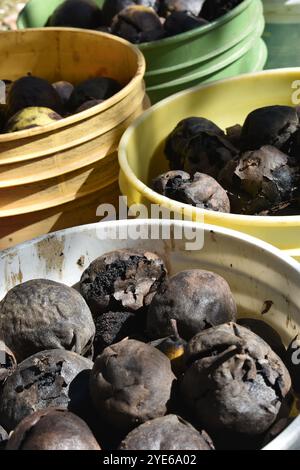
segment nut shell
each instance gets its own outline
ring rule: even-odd
[[[15,429],[9,439],[5,450],[90,450],[97,451],[101,450],[96,440],[88,426],[84,421],[74,414],[61,409],[50,408],[37,412],[23,419]]]
[[[124,340],[105,349],[101,355],[97,357],[92,371],[90,383],[90,390],[93,402],[100,415],[110,424],[119,430],[128,431],[142,423],[165,414],[170,397],[175,376],[172,372],[169,359],[162,353],[150,345],[134,340]]]
[[[183,203],[209,210],[230,213],[230,202],[227,193],[217,181],[208,175],[196,172],[192,178],[188,173],[181,171],[171,171],[157,177],[153,182],[153,187],[156,191],[165,196]]]
[[[227,431],[253,435],[263,434],[273,423],[278,415],[283,400],[291,388],[291,378],[286,368],[281,360],[262,339],[249,330],[234,323],[228,323],[211,328],[194,336],[187,346],[187,362],[190,366],[185,373],[181,385],[181,390],[183,398],[193,414],[209,432],[218,431]]]
[[[222,277],[212,272],[194,269],[180,272],[171,278],[156,294],[149,308],[147,319],[147,329],[148,333],[153,339],[162,337],[172,335],[173,331],[171,321],[173,319],[177,321],[177,326],[180,337],[189,340],[197,333],[209,327],[230,321],[235,320],[237,311],[235,302],[233,296],[227,283]]]
[[[178,416],[174,415],[169,415],[149,421],[148,421],[130,432],[120,445],[120,450],[182,450],[214,450],[213,444],[208,434],[204,431],[199,432],[191,425]]]
[[[257,109],[250,113],[247,117],[243,126],[241,140],[243,150],[256,150],[265,145],[269,145],[277,147],[279,150],[297,129],[299,124],[299,119],[295,108],[286,106],[270,106]]]
[[[81,295],[74,289],[63,284],[45,279],[36,279],[18,285],[9,291],[0,304],[0,335],[8,346],[14,352],[18,362],[40,351],[60,348],[70,350],[83,355],[89,353],[95,333],[95,327],[90,310]]]
[[[299,168],[291,166],[289,161],[289,157],[275,147],[268,145],[262,147],[258,150],[245,152],[239,159],[230,161],[220,173],[218,178],[220,183],[227,189],[235,194],[239,194],[244,199],[244,203],[241,209],[241,213],[252,214],[256,214],[280,204],[291,199],[296,188],[297,183],[299,179]]]
[[[9,92],[7,97],[8,113],[9,116],[14,116],[17,112],[29,107],[42,107],[49,108],[59,114],[62,114],[62,103],[58,93],[56,91],[48,81],[38,77],[30,76],[25,76],[13,82],[9,89]]]
[[[37,411],[50,407],[59,407],[76,411],[88,400],[88,389],[89,371],[93,368],[93,363],[89,360],[72,352],[59,349],[40,352],[28,358],[18,365],[16,370],[6,381],[2,389],[0,404],[0,424],[9,431],[13,430],[20,421],[25,417]]]
[[[182,170],[186,171],[192,175],[197,172],[207,174],[215,178],[224,166],[237,155],[237,151],[226,137],[224,132],[215,124],[211,121],[204,118],[190,117],[179,122],[176,127],[167,138],[165,146],[165,154],[170,163],[170,170]]]
[[[110,26],[113,19],[119,12],[129,6],[139,5],[141,6],[154,8],[152,9],[157,10],[158,7],[161,0],[105,0],[102,9],[103,17],[106,25]]]
[[[111,25],[111,32],[133,43],[141,43],[154,41],[163,37],[165,33],[159,17],[153,9],[154,8],[138,5],[130,5],[118,13],[114,18]]]

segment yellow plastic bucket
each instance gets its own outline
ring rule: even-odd
[[[293,94],[300,96],[294,88],[296,80],[300,80],[300,68],[292,68],[255,73],[232,78],[206,85],[199,86],[177,94],[162,101],[154,106],[135,121],[124,134],[119,147],[119,161],[121,169],[119,180],[121,192],[128,197],[128,204],[139,203],[155,203],[167,207],[176,213],[184,213],[192,218],[203,216],[205,223],[226,227],[246,233],[271,243],[296,258],[300,259],[300,216],[285,216],[277,217],[247,216],[214,212],[195,208],[164,197],[150,189],[151,179],[168,168],[163,152],[163,144],[167,136],[180,120],[190,116],[201,116],[212,120],[223,129],[238,123],[242,125],[248,113],[259,107],[270,105],[292,105]]]
[[[119,194],[117,182],[119,171],[117,160],[117,149],[121,135],[131,122],[149,106],[144,84],[145,61],[141,52],[128,42],[116,37],[99,32],[69,28],[47,28],[2,32],[0,42],[0,78],[15,80],[29,73],[46,79],[52,82],[62,79],[76,84],[88,78],[104,75],[114,78],[124,85],[121,91],[97,106],[49,125],[8,134],[0,134],[0,250],[55,229],[96,221],[96,207],[103,202],[115,202]],[[95,203],[96,195],[99,202]]]

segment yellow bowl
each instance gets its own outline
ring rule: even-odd
[[[130,126],[124,134],[119,147],[119,161],[121,169],[119,180],[122,193],[128,197],[128,204],[139,203],[147,204],[152,203],[158,204],[193,220],[203,217],[205,223],[226,227],[246,233],[264,240],[284,250],[294,257],[300,259],[300,216],[283,216],[279,217],[247,216],[214,212],[195,208],[164,197],[150,189],[150,184],[153,177],[168,169],[167,163],[163,151],[163,145],[167,136],[180,120],[190,116],[201,116],[212,120],[223,129],[238,123],[242,125],[249,112],[260,107],[270,105],[293,105],[292,98],[300,96],[296,89],[292,88],[295,81],[300,79],[300,68],[293,68],[267,71],[237,77],[194,88],[177,94],[162,101],[147,111]]]

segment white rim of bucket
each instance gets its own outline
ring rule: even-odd
[[[76,233],[82,233],[95,228],[101,226],[103,230],[109,230],[110,227],[124,227],[124,225],[129,227],[140,226],[147,226],[158,225],[164,227],[176,226],[186,228],[197,228],[202,230],[206,233],[213,231],[218,234],[227,236],[234,240],[244,241],[245,243],[259,248],[271,255],[282,260],[293,269],[300,279],[300,264],[294,260],[277,248],[259,239],[233,230],[217,226],[195,222],[175,220],[145,219],[134,219],[132,220],[126,220],[103,222],[74,227],[44,235],[0,252],[0,259],[8,257],[12,254],[15,254],[18,250],[22,250],[50,237],[62,237],[66,234],[70,235]],[[266,446],[261,450],[288,450],[296,441],[300,426],[300,415],[294,419],[294,420],[288,427]]]

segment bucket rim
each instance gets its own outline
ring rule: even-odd
[[[175,87],[205,77],[225,68],[242,58],[246,54],[248,53],[255,44],[262,40],[261,38],[261,34],[263,30],[264,24],[260,23],[257,28],[255,33],[243,40],[242,47],[241,48],[241,43],[237,45],[230,52],[232,53],[229,56],[221,58],[220,62],[214,64],[209,68],[195,72],[182,78],[178,78],[174,80],[167,81],[157,85],[153,85],[147,86],[147,92],[156,91],[167,89],[171,87]]]

